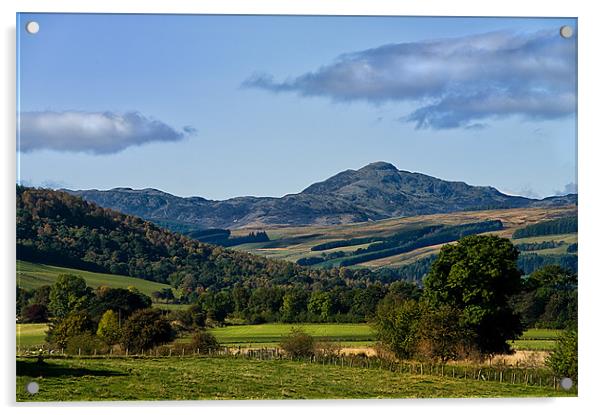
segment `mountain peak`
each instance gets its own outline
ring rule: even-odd
[[[421,173],[399,170],[392,163],[377,161],[355,170],[345,170],[323,181],[312,184],[300,193],[287,195],[281,198],[253,197],[241,197],[220,201],[211,201],[199,197],[181,198],[154,189],[70,192],[97,204],[160,223],[184,224],[202,229],[215,228],[238,228],[246,226],[283,225],[296,226],[334,224],[358,222],[396,217],[463,211],[538,206],[563,206],[576,204],[576,197],[564,197],[541,201],[505,195],[491,187],[472,186],[463,182],[447,181]]]
[[[373,162],[359,169],[358,171],[373,170],[392,170],[397,172],[398,171],[397,167],[390,163],[382,161],[376,161],[378,162]]]

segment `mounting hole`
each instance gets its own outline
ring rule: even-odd
[[[26,387],[27,392],[33,395],[39,392],[39,384],[36,382],[32,381],[27,384]]]
[[[565,25],[560,28],[560,34],[563,38],[567,39],[572,37],[573,35],[573,29],[571,26]]]
[[[26,25],[25,27],[26,31],[30,34],[34,34],[38,33],[40,28],[39,24],[35,21],[29,21]]]
[[[573,387],[573,383],[572,379],[565,377],[560,380],[560,385],[563,389],[567,391],[571,389]]]

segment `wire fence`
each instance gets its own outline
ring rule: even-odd
[[[558,390],[560,386],[560,378],[556,377],[549,369],[538,367],[525,367],[502,365],[496,365],[444,363],[409,361],[397,361],[377,356],[355,355],[345,355],[337,353],[321,354],[316,354],[312,356],[294,357],[286,354],[281,348],[258,348],[222,347],[205,353],[198,349],[193,349],[186,345],[179,346],[161,346],[131,354],[128,349],[92,350],[86,350],[78,349],[76,353],[68,353],[63,349],[44,350],[38,349],[23,349],[17,351],[17,357],[42,359],[49,358],[97,358],[101,359],[112,358],[120,358],[225,357],[267,361],[272,360],[286,360],[319,365],[326,365],[343,368],[356,368],[386,370],[391,372],[425,376],[437,376],[480,381],[548,387]]]

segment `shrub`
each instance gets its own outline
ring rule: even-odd
[[[454,360],[462,357],[466,357],[474,344],[474,333],[469,329],[463,326],[461,322],[461,311],[450,306],[444,305],[437,308],[428,308],[424,305],[421,310],[421,314],[417,330],[417,352],[418,356],[430,360],[439,360],[444,363],[450,360]]]
[[[135,353],[150,349],[158,345],[170,342],[174,338],[175,334],[169,322],[162,318],[161,311],[149,308],[136,311],[130,317],[123,326],[122,333],[122,342],[123,347],[131,352]]]
[[[577,382],[578,370],[578,334],[576,330],[569,330],[563,334],[559,340],[555,350],[546,360],[546,364],[554,373],[557,377],[566,377],[570,378],[575,382]]]
[[[292,357],[306,357],[313,356],[315,352],[315,345],[314,338],[299,328],[292,328],[289,334],[283,337],[280,343],[280,347],[286,352],[286,354]]]
[[[216,338],[210,333],[204,330],[199,330],[194,333],[191,341],[189,345],[190,349],[194,352],[198,351],[201,354],[208,354],[219,350],[220,345]]]
[[[69,338],[66,343],[66,351],[70,354],[76,354],[91,355],[95,353],[103,354],[108,352],[108,347],[106,343],[101,340],[101,339],[90,332],[86,332]]]
[[[433,308],[426,303],[420,303],[413,300],[398,301],[393,298],[387,298],[379,304],[374,322],[377,336],[381,349],[385,348],[399,359],[406,359],[417,358],[445,362],[456,359],[472,357],[475,351],[474,334],[462,321],[462,312],[456,308],[448,305],[441,305]]]

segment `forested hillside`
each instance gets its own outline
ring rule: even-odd
[[[17,187],[17,255],[18,259],[135,277],[170,284],[187,292],[197,292],[210,288],[217,289],[232,286],[237,282],[249,287],[298,285],[309,287],[326,288],[334,286],[361,286],[380,279],[380,271],[339,269],[314,269],[203,243],[164,229],[134,216],[125,215],[99,206],[63,192],[22,187]],[[388,281],[396,279],[389,270],[383,270]]]
[[[133,276],[159,282],[166,282],[188,289],[219,287],[241,281],[253,285],[296,283],[310,284],[331,278],[329,272],[310,270],[282,261],[276,261],[199,242],[163,229],[141,219],[103,208],[63,192],[17,187],[17,255],[19,259],[44,262],[85,269]]]

